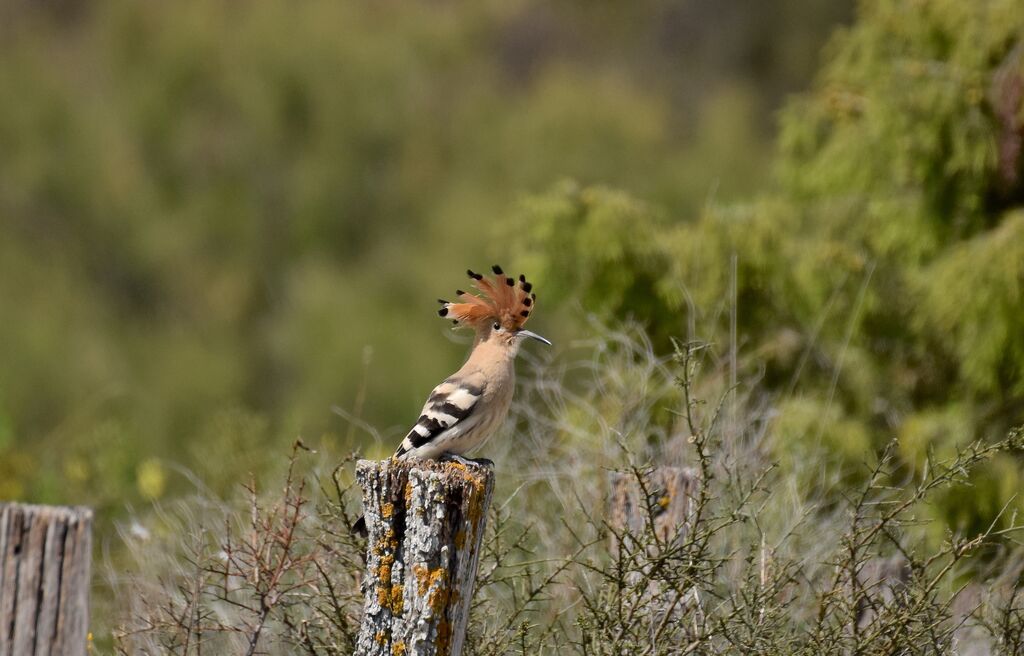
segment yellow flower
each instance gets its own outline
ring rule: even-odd
[[[65,462],[64,467],[64,474],[68,481],[73,483],[80,484],[87,482],[90,477],[90,470],[89,465],[84,458],[78,457],[74,457]]]
[[[151,499],[156,499],[163,495],[166,485],[166,473],[163,466],[157,459],[151,458],[140,463],[137,468],[136,475],[136,482],[139,493],[144,497]]]

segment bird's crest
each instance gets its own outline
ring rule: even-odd
[[[451,319],[455,324],[483,328],[493,321],[497,321],[507,330],[517,330],[526,323],[535,305],[536,294],[532,292],[532,284],[527,281],[524,275],[520,275],[517,281],[504,273],[500,266],[494,264],[492,268],[494,274],[491,278],[467,269],[467,275],[473,280],[473,284],[482,295],[477,295],[461,290],[456,291],[459,301],[454,302],[438,299],[444,305],[438,312],[439,316]]]

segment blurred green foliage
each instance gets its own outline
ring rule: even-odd
[[[93,504],[105,519],[129,504],[171,494],[190,471],[216,491],[224,490],[279,459],[296,434],[324,449],[388,452],[433,383],[457,365],[466,348],[433,318],[433,299],[456,288],[466,267],[483,268],[495,260],[538,277],[532,263],[545,260],[537,328],[570,337],[582,329],[556,307],[582,289],[587,305],[610,314],[626,305],[662,335],[677,334],[683,296],[671,281],[707,265],[701,302],[717,303],[726,236],[701,245],[679,240],[679,220],[751,195],[765,182],[774,112],[786,94],[806,85],[830,26],[848,15],[849,3],[644,0],[636,3],[440,2],[218,2],[73,2],[0,4],[0,477],[0,498]],[[576,195],[560,193],[530,202],[543,221],[507,215],[522,192],[539,192],[562,178],[600,185],[578,231],[569,221],[580,212]],[[748,236],[750,253],[769,232],[781,237],[795,219],[780,209],[777,227],[765,216]],[[380,446],[329,410],[333,404],[383,430]],[[553,274],[578,263],[589,268],[585,281]],[[541,243],[513,251],[505,235]],[[766,329],[770,307],[749,328]],[[744,295],[758,289],[744,273]],[[761,270],[744,256],[743,269]]]
[[[1021,420],[1024,405],[1024,14],[1024,4],[1011,0],[964,3],[951,0],[872,0],[861,3],[855,24],[834,34],[815,84],[783,109],[773,182],[749,203],[709,203],[694,221],[671,221],[658,203],[646,206],[634,196],[594,186],[561,185],[522,204],[514,237],[540,281],[558,280],[559,303],[577,294],[589,312],[641,320],[664,345],[671,335],[714,336],[720,356],[734,360],[743,380],[762,378],[776,402],[775,442],[781,464],[799,468],[801,455],[821,449],[838,457],[852,476],[892,434],[900,437],[902,458],[909,472],[922,472],[931,449],[946,455],[970,439],[1000,437]],[[977,478],[973,493],[950,498],[936,510],[958,529],[987,526],[1006,504],[1024,509],[1018,493],[1021,464],[1004,457]],[[609,233],[623,236],[613,247],[603,241]]]

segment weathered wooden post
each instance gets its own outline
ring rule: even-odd
[[[355,475],[363,490],[363,505],[368,533],[367,575],[364,584],[364,614],[357,644],[359,656],[393,655],[418,656],[459,656],[462,650],[476,576],[479,554],[494,483],[493,467],[446,462],[390,459],[383,461],[359,461]]]
[[[609,509],[610,523],[615,530],[611,535],[611,552],[616,559],[622,554],[630,558],[642,549],[648,559],[657,558],[660,547],[673,547],[687,536],[700,476],[695,469],[663,466],[644,473],[639,479],[634,473],[612,472],[609,477],[610,491]],[[651,614],[652,640],[654,627],[660,625],[668,614],[681,615],[688,605],[686,597],[681,597],[672,587],[663,587],[655,576],[647,584],[648,607]],[[653,563],[648,561],[640,568],[628,573],[627,580],[631,586],[652,572]],[[657,542],[646,538],[648,527],[657,535]]]
[[[899,594],[905,587],[911,575],[910,562],[902,555],[896,555],[888,558],[875,557],[865,561],[857,572],[853,590],[856,604],[856,614],[855,621],[858,629],[865,629],[876,618],[881,608],[899,602]]]
[[[619,531],[627,531],[628,535],[637,536],[643,534],[649,522],[653,523],[653,527],[660,540],[667,542],[685,537],[693,501],[696,495],[699,477],[695,469],[664,466],[655,469],[643,478],[643,489],[633,473],[613,472],[609,476],[610,492],[610,524]],[[612,551],[616,554],[621,545],[613,534],[612,539]]]
[[[54,654],[75,656],[86,653],[87,643],[90,572],[92,510],[80,507],[56,507],[0,502],[0,656],[40,656]]]

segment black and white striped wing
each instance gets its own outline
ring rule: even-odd
[[[445,450],[443,443],[466,431],[475,421],[474,412],[483,394],[483,386],[478,386],[456,378],[449,378],[434,389],[423,408],[420,416],[395,453],[396,458],[408,454],[415,456],[430,458],[435,457]]]

